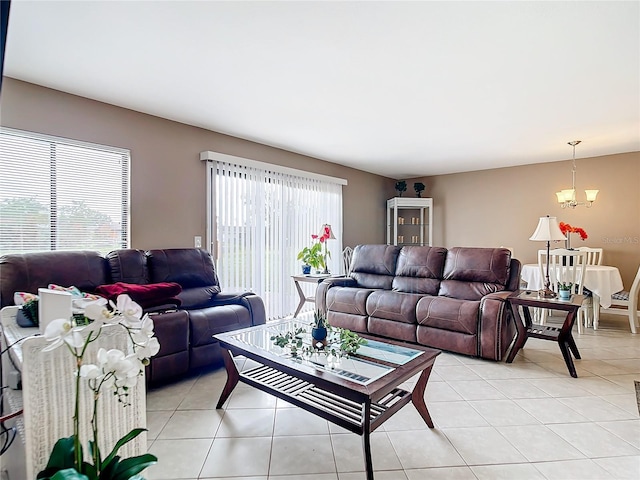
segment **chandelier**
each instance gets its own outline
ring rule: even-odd
[[[573,148],[572,180],[572,189],[566,189],[556,192],[557,199],[563,209],[568,207],[573,208],[577,206],[585,206],[589,209],[595,200],[599,190],[585,190],[586,198],[586,202],[577,202],[576,200],[575,179],[576,175],[575,146],[582,142],[578,140],[568,142]]]

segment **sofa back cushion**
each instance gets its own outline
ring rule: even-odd
[[[490,293],[504,290],[509,280],[511,256],[510,251],[504,248],[489,248],[453,247],[447,253],[444,269],[443,280],[440,287],[439,295],[468,300],[478,300]]]
[[[0,257],[0,306],[13,305],[13,297],[15,292],[25,292],[37,294],[39,288],[47,288],[50,283],[65,287],[74,286],[83,292],[93,292],[97,286],[111,282],[107,261],[98,252],[90,251],[48,251],[46,252],[33,252],[22,254],[8,254]]]
[[[356,280],[358,287],[369,288],[378,288],[390,290],[392,287],[398,257],[401,247],[388,245],[357,245],[354,250],[352,259],[350,276]]]
[[[439,290],[444,268],[445,259],[447,254],[447,249],[442,247],[418,246],[403,246],[398,257],[395,274],[392,284],[393,290],[405,293],[411,293],[437,295]]]
[[[181,307],[186,309],[195,308],[202,308],[211,304],[216,294],[220,292],[219,283],[211,255],[207,251],[200,249],[187,248],[183,249],[172,249],[152,250],[146,251],[149,283],[174,282],[182,286],[182,291],[178,296],[182,303]]]
[[[147,259],[144,251],[135,249],[120,249],[108,253],[106,257],[111,273],[112,281],[134,284],[144,284],[149,283],[147,267]]]

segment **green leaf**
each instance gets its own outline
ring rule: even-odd
[[[98,472],[96,467],[92,464],[85,462],[83,462],[82,467],[82,473],[88,476],[88,478],[97,480],[98,478]]]
[[[100,477],[102,479],[109,479],[113,477],[120,460],[120,457],[117,455],[111,459],[109,463],[103,462]]]
[[[73,467],[68,469],[60,470],[51,477],[50,476],[51,480],[89,480],[89,477],[78,472]]]
[[[53,477],[57,472],[72,469],[75,471],[75,453],[74,436],[62,438],[55,443],[45,469],[38,473],[36,479],[48,479]]]
[[[135,428],[128,433],[119,440],[114,447],[112,451],[107,457],[102,464],[104,469],[105,465],[109,464],[120,448],[127,443],[139,435],[143,432],[147,431],[147,429],[141,428]]]
[[[125,459],[120,462],[111,480],[130,480],[135,475],[139,473],[146,468],[157,463],[157,457],[151,454],[144,454],[142,455]]]

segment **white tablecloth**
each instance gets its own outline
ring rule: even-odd
[[[621,276],[618,268],[610,266],[596,265],[587,265],[585,269],[585,277],[583,285],[599,297],[601,307],[606,308],[611,307],[611,295],[624,289]],[[521,277],[527,284],[527,288],[534,290],[538,290],[544,288],[544,281],[538,264],[526,264],[522,266]]]

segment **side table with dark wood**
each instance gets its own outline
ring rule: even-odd
[[[577,313],[582,304],[585,297],[581,295],[573,295],[567,300],[562,300],[558,298],[545,298],[538,296],[538,291],[524,290],[519,290],[508,296],[508,303],[516,323],[517,333],[516,339],[508,356],[506,362],[511,363],[520,349],[524,347],[528,337],[557,341],[568,369],[572,377],[577,378],[577,375],[571,354],[577,359],[581,358],[572,334],[572,330]],[[531,315],[530,308],[542,308],[565,311],[566,317],[561,327],[533,324]],[[522,307],[524,322],[520,314],[518,306]]]
[[[296,289],[299,297],[299,303],[293,316],[295,319],[299,313],[306,302],[315,302],[315,296],[308,296],[307,297],[300,284],[301,282],[308,283],[313,283],[317,284],[321,282],[325,279],[330,277],[330,274],[303,274],[299,275],[293,275],[292,278],[295,284]]]

